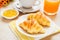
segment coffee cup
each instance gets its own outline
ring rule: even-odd
[[[21,7],[28,8],[32,8],[32,6],[34,6],[36,1],[38,0],[19,0],[19,3],[23,6]]]

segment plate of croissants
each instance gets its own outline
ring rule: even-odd
[[[16,26],[19,32],[21,32],[21,33],[26,35],[27,36],[34,37],[38,37],[43,38],[47,36],[57,32],[59,30],[59,26],[58,28],[55,23],[48,17],[43,14],[44,13],[38,12],[36,13],[32,13],[20,16],[16,21]]]

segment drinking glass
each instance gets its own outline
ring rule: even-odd
[[[57,13],[59,6],[59,0],[44,0],[44,12],[48,15],[53,15],[57,14]]]

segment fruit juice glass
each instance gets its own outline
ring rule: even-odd
[[[59,0],[44,0],[44,12],[48,15],[53,15],[57,14],[57,13],[59,6]]]

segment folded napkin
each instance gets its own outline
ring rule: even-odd
[[[17,22],[15,20],[9,23],[10,27],[10,28],[17,37],[19,40],[38,40],[35,38],[29,37],[21,33],[17,30],[15,22]],[[60,30],[56,30],[58,31],[52,34],[54,34],[59,32],[60,34]],[[52,35],[51,33],[50,35]],[[48,34],[48,36],[49,36],[49,35]],[[47,37],[47,36],[46,35],[46,37]],[[44,38],[44,40],[45,40],[45,39]]]
[[[10,22],[10,28],[15,34],[19,39],[20,40],[34,40],[34,38],[26,36],[27,35],[24,35],[17,30],[15,23],[15,21],[11,21],[13,22]]]

